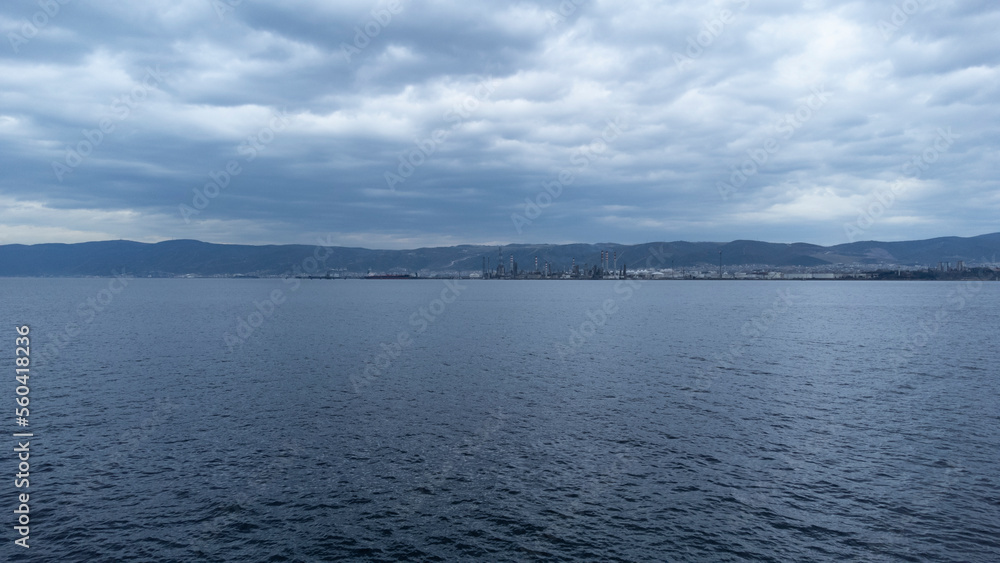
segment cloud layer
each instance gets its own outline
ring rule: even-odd
[[[307,243],[330,232],[340,245],[393,248],[470,243],[761,239],[831,244],[867,239],[896,240],[999,231],[1000,193],[997,179],[1000,78],[994,32],[1000,25],[1000,6],[984,0],[905,0],[894,5],[865,2],[736,0],[708,2],[527,1],[516,3],[398,0],[375,2],[201,0],[141,2],[44,0],[0,5],[0,25],[6,40],[0,59],[0,244],[120,239],[147,241],[182,238],[235,243]]]

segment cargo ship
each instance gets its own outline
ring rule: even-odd
[[[403,274],[373,274],[370,270],[364,278],[365,279],[417,279],[417,275]]]

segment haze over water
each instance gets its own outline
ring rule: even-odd
[[[996,561],[1000,555],[1000,391],[996,329],[1000,324],[1000,285],[987,283],[749,282],[460,282],[440,306],[444,281],[304,281],[294,290],[280,280],[134,279],[86,324],[78,306],[107,287],[107,279],[2,279],[0,305],[10,344],[0,354],[12,365],[13,324],[30,324],[39,356],[32,376],[32,541],[28,561],[171,560],[175,561],[456,560],[744,561]],[[232,350],[223,340],[277,288],[288,297]],[[46,346],[73,321],[83,331],[46,357]]]

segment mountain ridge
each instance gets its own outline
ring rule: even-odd
[[[216,244],[184,238],[153,243],[122,240],[75,243],[9,244],[0,246],[0,277],[41,277],[107,276],[122,272],[138,276],[262,276],[310,274],[324,275],[330,270],[349,273],[380,272],[477,272],[483,269],[483,257],[492,271],[497,267],[498,251],[496,246],[464,245],[396,250],[383,250],[341,246]],[[602,250],[618,258],[617,267],[628,265],[632,270],[648,265],[660,268],[717,268],[721,254],[723,265],[795,268],[854,267],[870,269],[876,265],[935,266],[940,262],[995,263],[1000,252],[1000,232],[970,237],[948,237],[896,242],[864,241],[827,246],[804,243],[774,243],[750,240],[723,242],[653,242],[628,245],[615,243],[533,244],[511,244],[503,247],[504,265],[509,268],[509,258],[513,253],[522,271],[533,271],[536,256],[540,266],[549,261],[554,271],[567,270],[574,261],[578,266],[598,264]]]

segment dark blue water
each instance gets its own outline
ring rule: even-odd
[[[643,561],[1000,561],[1000,284],[966,283],[816,282],[463,282],[448,289],[443,281],[303,281],[299,286],[276,280],[130,280],[124,289],[105,279],[0,280],[1,361],[13,368],[14,324],[31,324],[34,361],[31,383],[31,549],[14,546],[14,439],[7,433],[0,496],[8,508],[1,556],[29,561],[318,561],[322,560]],[[4,429],[13,431],[14,381],[3,385]]]

